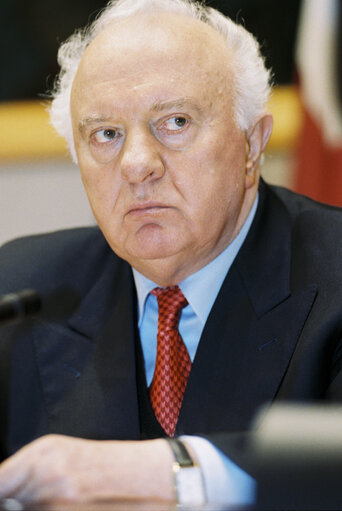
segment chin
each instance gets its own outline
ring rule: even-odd
[[[127,261],[134,260],[147,260],[162,259],[170,257],[176,254],[178,251],[176,250],[174,245],[168,247],[154,246],[146,246],[142,247],[130,248],[127,252]]]
[[[163,259],[174,255],[181,251],[185,243],[181,233],[173,231],[168,231],[158,228],[156,230],[155,226],[149,226],[149,228],[141,229],[132,236],[130,236],[126,239],[125,248],[126,253],[132,258],[139,259]]]

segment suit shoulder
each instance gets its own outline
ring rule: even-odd
[[[17,265],[21,263],[25,265],[44,260],[47,256],[51,262],[51,257],[57,259],[62,254],[66,256],[82,250],[86,246],[94,242],[98,238],[102,236],[97,227],[86,227],[82,228],[76,228],[63,230],[41,234],[31,235],[14,239],[4,244],[0,249],[0,261],[8,267],[13,263]]]
[[[3,270],[0,279],[0,294],[18,290],[25,287],[49,287],[49,283],[55,283],[58,279],[62,282],[72,278],[76,280],[80,274],[85,275],[89,266],[94,272],[104,258],[109,254],[113,255],[100,230],[96,227],[86,227],[82,228],[76,228],[18,238],[8,242],[0,248],[0,266]]]
[[[271,187],[287,211],[291,220],[292,271],[292,275],[297,275],[301,279],[308,275],[314,276],[315,281],[330,289],[336,288],[339,293],[342,274],[342,208],[332,206],[315,201],[285,189]]]
[[[340,225],[342,224],[342,208],[322,203],[314,200],[306,196],[297,193],[285,188],[276,186],[269,186],[272,191],[283,204],[293,220],[298,219],[303,216],[309,219],[311,218],[315,224],[327,224],[327,228],[329,228],[329,224],[333,221]]]

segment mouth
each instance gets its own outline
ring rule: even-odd
[[[133,204],[129,209],[126,215],[130,217],[134,217],[151,216],[155,216],[169,208],[170,207],[162,203],[152,201],[148,201],[148,202]]]

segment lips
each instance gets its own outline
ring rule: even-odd
[[[128,217],[139,217],[149,215],[149,216],[153,215],[157,215],[170,207],[160,202],[151,201],[147,201],[149,202],[139,203],[131,205],[127,213]]]

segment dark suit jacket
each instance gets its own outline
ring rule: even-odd
[[[283,189],[272,188],[261,182],[259,206],[251,229],[225,280],[203,331],[185,394],[176,434],[203,434],[214,440],[227,452],[226,433],[247,430],[254,415],[261,405],[276,400],[309,401],[342,399],[341,353],[342,311],[342,211],[321,205]],[[4,457],[38,436],[48,433],[58,433],[94,439],[139,439],[141,432],[139,420],[136,368],[136,341],[138,337],[136,322],[136,295],[130,266],[111,251],[97,227],[70,230],[12,241],[0,250],[0,294],[31,287],[37,289],[47,301],[46,309],[42,317],[0,327],[0,439]]]

